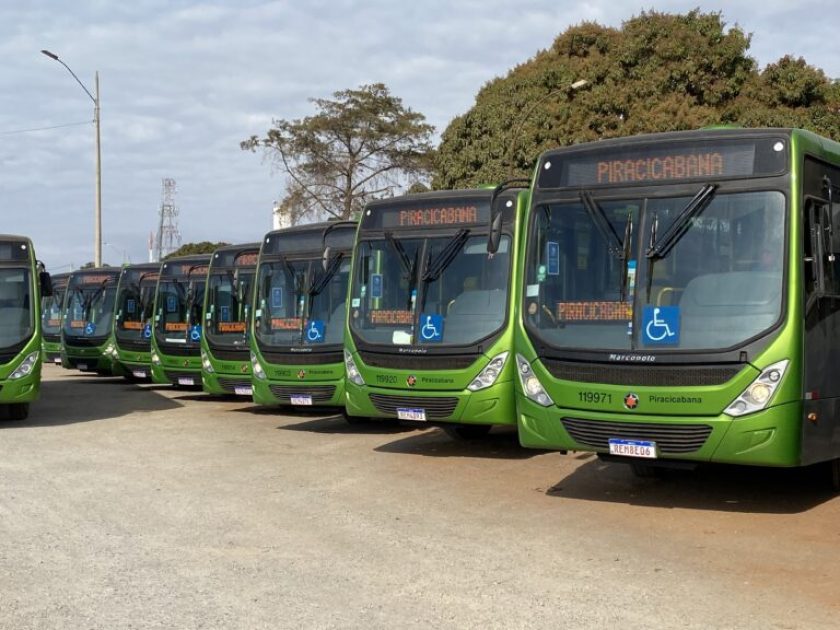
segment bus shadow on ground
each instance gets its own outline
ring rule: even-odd
[[[430,457],[461,457],[491,459],[523,460],[532,458],[547,452],[533,449],[524,449],[519,443],[516,428],[494,427],[490,433],[483,437],[464,440],[455,439],[439,428],[408,437],[376,447],[375,451],[384,453],[418,455]]]
[[[403,425],[394,421],[384,420],[374,420],[352,424],[347,422],[341,414],[336,414],[334,409],[312,407],[308,409],[293,408],[289,409],[279,408],[267,408],[276,415],[281,415],[294,420],[301,417],[314,419],[294,423],[278,425],[277,429],[327,434],[391,434],[415,431],[417,427]],[[263,413],[263,408],[257,407],[254,413]]]
[[[628,465],[591,459],[544,492],[547,496],[578,500],[628,504],[638,506],[755,514],[795,514],[805,512],[833,499],[838,495],[830,488],[827,467],[820,465],[794,469],[752,467],[727,465],[702,465],[694,470],[668,470],[659,478],[637,478]]]
[[[78,377],[42,381],[40,399],[31,404],[29,416],[26,420],[16,421],[5,420],[0,421],[0,429],[59,426],[98,420],[114,419],[136,412],[154,412],[179,408],[183,405],[157,393],[140,388],[120,378],[110,378],[82,375]]]

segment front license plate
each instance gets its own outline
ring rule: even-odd
[[[56,365],[61,365],[62,362],[60,357],[56,357],[53,361]]]
[[[653,459],[657,458],[656,443],[651,441],[617,439],[613,438],[608,441],[610,454],[615,455],[642,458],[648,458]]]
[[[78,363],[77,365],[77,369],[81,371],[84,371],[88,369],[88,365],[85,363]]]
[[[142,370],[135,370],[132,372],[134,377],[139,378],[147,378],[147,372],[146,372]]]
[[[249,386],[237,386],[233,388],[236,395],[247,396],[252,396],[252,388]]]
[[[427,421],[425,409],[419,408],[397,408],[397,415],[398,419],[402,420],[423,421]]]
[[[179,377],[178,380],[178,384],[180,385],[189,386],[193,386],[195,383],[194,379],[190,377]]]
[[[291,395],[291,405],[305,405],[312,406],[312,395]]]

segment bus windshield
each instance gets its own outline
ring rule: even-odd
[[[65,335],[73,337],[100,337],[108,335],[111,330],[116,291],[115,278],[111,276],[91,280],[92,276],[82,276],[78,281],[75,276],[71,281],[67,289],[66,300],[66,308],[63,320],[63,331]]]
[[[773,326],[781,317],[785,222],[785,197],[779,192],[716,193],[707,185],[695,195],[598,201],[583,193],[579,201],[546,204],[536,208],[530,229],[523,316],[529,330],[547,344],[559,348],[618,350],[722,350],[742,344]]]
[[[355,274],[351,298],[350,327],[361,338],[369,343],[392,346],[433,344],[459,346],[472,345],[494,333],[505,324],[507,313],[511,240],[509,236],[503,236],[496,254],[487,254],[487,235],[470,235],[469,230],[463,229],[452,235],[439,237],[400,237],[386,233],[385,238],[360,241],[357,248]]]
[[[251,289],[253,285],[254,272],[253,268],[238,268],[212,272],[209,281],[206,321],[206,333],[208,341],[214,344],[243,348],[247,346],[246,325],[248,318]]]
[[[42,332],[46,335],[57,335],[60,333],[62,309],[66,286],[55,283],[53,286],[53,294],[43,299],[42,318]]]
[[[117,307],[116,325],[115,334],[120,340],[149,341],[150,335],[147,327],[151,321],[154,305],[155,284],[158,276],[157,271],[140,273],[128,271],[120,284],[116,301]]]
[[[0,348],[8,348],[16,346],[28,339],[33,334],[33,317],[32,313],[30,271],[25,268],[0,268]]]
[[[158,284],[157,305],[157,313],[155,319],[155,329],[159,339],[164,342],[182,344],[196,344],[200,341],[201,329],[201,313],[203,304],[205,285],[205,280],[202,275],[199,279],[189,280],[185,278],[162,278]]]
[[[306,347],[311,349],[342,344],[346,301],[350,269],[350,254],[337,253],[332,256],[325,271],[320,257],[305,259],[289,260],[282,258],[262,262],[259,267],[257,291],[259,308],[256,314],[256,337],[263,345],[271,347]]]

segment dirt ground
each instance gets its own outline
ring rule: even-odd
[[[636,479],[625,465],[603,463],[588,455],[530,451],[519,448],[515,432],[499,430],[471,443],[456,443],[436,428],[420,429],[380,423],[353,427],[324,412],[263,411],[246,402],[211,398],[201,394],[82,375],[48,366],[42,397],[26,422],[0,422],[0,628],[98,629],[147,628],[559,628],[837,628],[840,624],[840,501],[830,493],[818,470],[763,470],[722,466],[672,474],[665,479]]]

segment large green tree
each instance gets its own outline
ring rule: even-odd
[[[647,12],[625,22],[619,30],[589,22],[574,26],[558,36],[550,48],[482,87],[471,110],[453,120],[444,132],[436,158],[435,188],[455,188],[527,176],[541,150],[597,139],[651,132],[692,129],[715,124],[804,127],[830,136],[840,136],[840,89],[821,72],[803,60],[785,57],[759,71],[756,61],[747,54],[750,38],[739,26],[728,28],[719,13],[703,13],[697,10],[681,15]]]
[[[287,212],[294,223],[306,218],[348,218],[361,209],[369,199],[386,196],[426,178],[431,168],[433,127],[427,124],[423,115],[405,107],[400,99],[392,95],[384,84],[377,83],[335,92],[332,99],[311,99],[318,112],[302,119],[273,121],[273,126],[262,139],[254,135],[241,143],[241,149],[254,151],[260,148],[287,177],[286,195],[280,204],[281,211]]]

